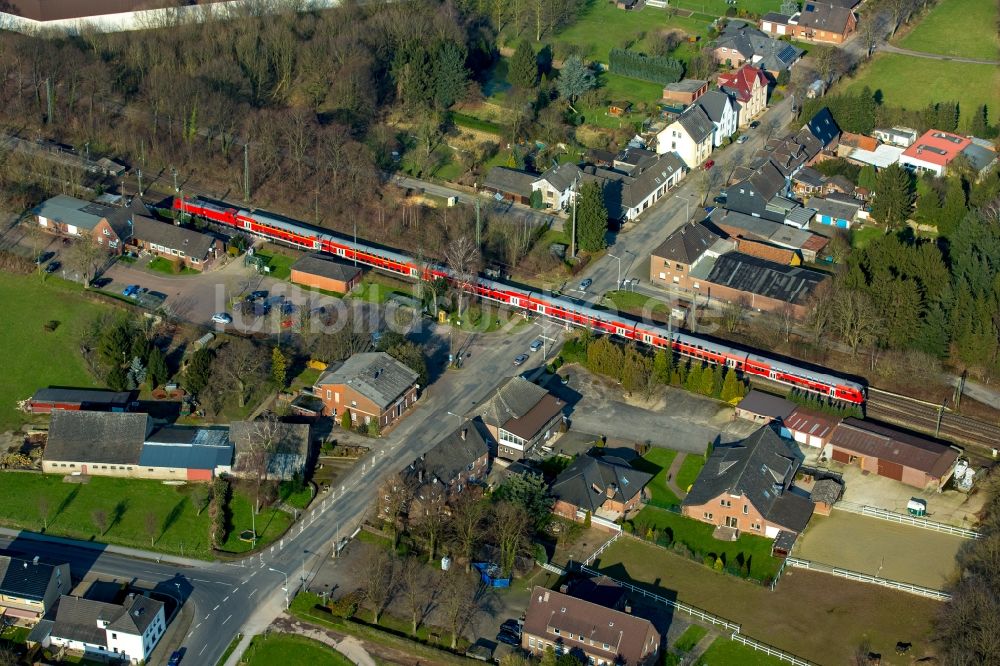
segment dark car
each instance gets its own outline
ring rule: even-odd
[[[519,622],[512,618],[503,622],[500,628],[500,632],[508,631],[513,633],[520,636],[521,630],[521,626]]]
[[[36,265],[40,265],[43,264],[53,257],[54,257],[55,253],[51,251],[46,251],[41,253],[36,257],[35,262]]]
[[[251,302],[267,298],[268,292],[263,290],[257,290],[249,294],[246,298],[246,300]]]
[[[755,129],[760,126],[760,122],[755,120],[749,124],[750,129]]]
[[[520,637],[512,631],[503,629],[496,635],[496,640],[499,642],[514,646],[519,646],[521,643]]]
[[[46,273],[51,274],[59,270],[61,266],[60,262],[56,261],[52,261],[46,266],[45,271]]]
[[[178,666],[181,662],[182,656],[183,656],[181,651],[174,651],[171,655],[168,662],[168,666]]]
[[[721,195],[713,198],[713,202],[717,204],[724,204],[727,202],[727,198],[725,195]]]
[[[593,284],[593,280],[589,278],[582,280],[579,286],[579,291],[585,291]]]

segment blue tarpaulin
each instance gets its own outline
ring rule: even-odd
[[[494,563],[483,562],[479,563],[473,563],[473,567],[480,572],[481,580],[486,584],[498,588],[505,588],[510,586],[511,582],[511,577],[502,577],[500,567]]]

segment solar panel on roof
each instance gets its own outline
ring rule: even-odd
[[[787,62],[795,58],[796,50],[794,46],[788,45],[779,52],[778,57],[781,61]]]

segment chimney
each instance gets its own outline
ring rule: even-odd
[[[547,589],[544,594],[543,599],[544,602],[548,602],[549,600],[549,592]]]
[[[464,441],[466,440],[467,430],[467,428],[463,428],[461,431],[461,440]]]
[[[560,593],[564,594],[568,594],[568,590],[569,588],[568,584],[564,583],[562,584],[561,584],[559,589]]]
[[[37,566],[39,563],[40,558],[37,555],[33,558],[32,563]]]

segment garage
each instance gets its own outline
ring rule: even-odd
[[[878,475],[900,481],[903,479],[903,468],[902,464],[896,463],[882,459],[878,459]]]
[[[832,459],[836,462],[847,464],[851,463],[851,455],[847,452],[836,448],[832,450]]]

